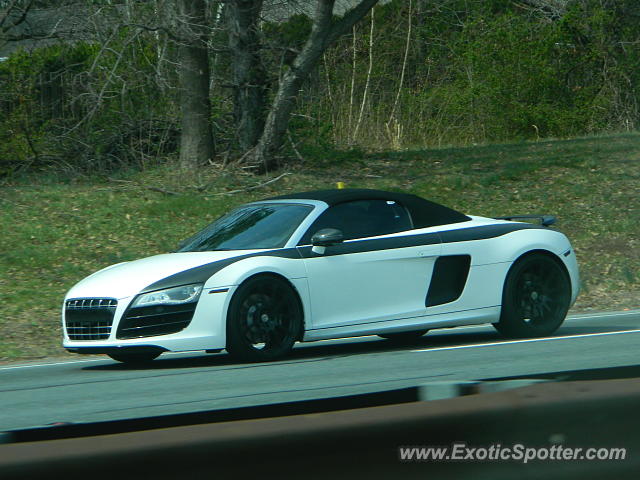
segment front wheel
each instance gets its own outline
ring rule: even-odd
[[[296,293],[286,281],[272,275],[262,275],[248,280],[239,287],[232,298],[227,315],[227,351],[232,355],[244,361],[256,362],[273,360],[282,357],[291,350],[295,341],[300,338],[303,326],[303,311]]]
[[[569,309],[571,296],[571,284],[568,275],[559,262],[544,254],[531,254],[517,261],[511,268],[507,276],[504,287],[500,320],[493,326],[501,333],[510,337],[519,337],[542,336],[548,335],[557,330],[564,320]]]

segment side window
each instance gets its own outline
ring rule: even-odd
[[[326,210],[311,226],[299,243],[301,245],[310,244],[312,235],[319,230],[326,228],[335,228],[342,231],[346,240],[376,236],[399,232],[411,229],[412,225],[409,215],[403,206],[394,201],[380,200],[359,200],[335,205]]]

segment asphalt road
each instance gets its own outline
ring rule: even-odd
[[[0,432],[61,422],[86,422],[139,417],[328,397],[392,389],[444,380],[476,380],[515,376],[526,376],[549,372],[640,365],[640,311],[625,312],[576,316],[569,318],[553,337],[522,340],[504,340],[489,326],[477,326],[433,331],[413,344],[396,345],[376,337],[368,337],[316,342],[298,346],[287,360],[265,364],[234,364],[226,354],[165,354],[145,368],[130,367],[105,359],[88,358],[49,363],[0,366]]]

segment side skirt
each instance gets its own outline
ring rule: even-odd
[[[302,341],[310,341],[358,336],[375,335],[381,333],[390,333],[415,330],[422,328],[431,329],[490,323],[496,323],[499,319],[501,306],[497,306],[432,315],[427,315],[388,321],[358,324],[349,326],[307,330]]]

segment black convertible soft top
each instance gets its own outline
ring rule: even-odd
[[[412,194],[399,193],[370,189],[329,189],[295,193],[272,197],[266,200],[306,199],[322,201],[331,206],[341,203],[359,200],[386,200],[395,201],[403,205],[409,212],[415,228],[420,228],[464,222],[470,220],[469,217],[457,211],[422,198]]]

